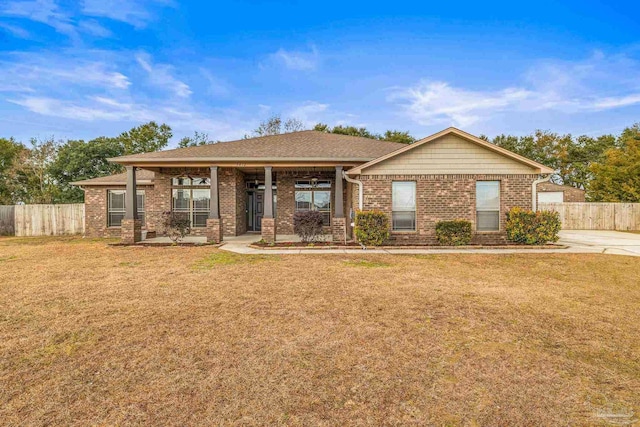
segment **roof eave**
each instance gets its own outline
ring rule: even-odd
[[[85,186],[116,186],[126,185],[126,182],[91,182],[88,180],[84,181],[70,182],[71,185],[80,187]],[[136,185],[153,185],[154,183],[153,181],[145,180],[137,180]]]
[[[167,162],[178,162],[182,163],[189,162],[199,162],[224,163],[253,162],[251,163],[270,162],[276,163],[301,162],[309,163],[318,162],[367,162],[375,159],[374,157],[358,158],[334,158],[330,157],[326,158],[298,157],[272,157],[268,158],[246,157],[209,157],[167,158],[159,157],[137,158],[118,157],[116,158],[108,158],[108,162],[123,164],[137,164]]]

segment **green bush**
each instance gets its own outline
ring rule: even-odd
[[[559,238],[558,234],[561,228],[561,221],[558,213],[550,211],[541,211],[535,212],[517,207],[513,207],[507,214],[507,220],[506,229],[508,239],[517,243],[531,245],[542,245],[551,242],[556,242]]]
[[[370,211],[357,211],[355,218],[355,235],[357,240],[364,245],[369,246],[377,246],[382,245],[384,241],[388,239],[389,235],[389,221],[388,216],[386,213],[379,211],[374,210]]]
[[[460,219],[460,220],[441,221],[436,224],[436,237],[440,245],[452,246],[467,245],[471,242],[472,236],[472,223],[469,221]]]

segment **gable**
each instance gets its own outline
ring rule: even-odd
[[[540,173],[540,169],[476,143],[454,133],[446,133],[444,135],[387,158],[369,166],[363,164],[363,169],[360,173],[364,175],[409,175],[432,174],[535,174]]]

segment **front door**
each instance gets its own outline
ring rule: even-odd
[[[264,191],[254,190],[256,191],[247,191],[247,204],[246,208],[247,216],[247,227],[248,231],[261,231],[261,221],[263,216],[264,210]]]

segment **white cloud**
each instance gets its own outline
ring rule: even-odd
[[[397,103],[408,118],[421,125],[444,125],[467,126],[489,118],[494,114],[505,111],[532,112],[548,110],[566,113],[591,112],[600,111],[640,104],[640,87],[637,82],[640,75],[640,63],[624,56],[607,56],[597,51],[590,59],[576,62],[543,61],[532,66],[518,85],[495,90],[479,90],[453,86],[447,82],[423,80],[412,86],[391,88],[387,101]]]
[[[231,91],[229,84],[206,69],[200,67],[200,73],[203,75],[207,82],[207,93],[215,97],[220,97],[229,95]]]
[[[31,37],[31,34],[26,30],[20,27],[13,25],[2,23],[0,23],[0,27],[14,36],[18,38],[27,39]]]
[[[127,89],[131,83],[127,76],[115,70],[114,66],[97,60],[84,60],[72,59],[65,56],[45,54],[16,54],[9,57],[14,61],[0,61],[0,79],[4,84],[0,86],[0,92],[19,92],[39,90],[49,92],[54,91],[67,92],[71,88],[78,86],[85,87],[90,87],[102,90],[112,90]]]
[[[287,117],[291,117],[302,121],[307,127],[311,127],[322,121],[323,113],[328,112],[329,104],[320,103],[315,101],[306,101],[306,102],[289,110],[285,115]]]
[[[271,55],[271,57],[274,61],[283,65],[288,69],[300,71],[308,71],[315,70],[319,63],[319,54],[314,45],[309,52],[295,51],[288,51],[282,48],[281,48],[276,52]]]
[[[130,0],[84,0],[82,3],[82,13],[89,16],[102,17],[127,23],[137,28],[141,28],[147,25],[147,23],[153,19],[153,15],[149,10],[145,2]]]
[[[186,98],[192,94],[190,87],[185,83],[173,76],[173,67],[165,64],[153,64],[150,55],[143,53],[136,54],[136,59],[139,65],[148,73],[150,81],[157,86],[174,93],[177,97]]]
[[[4,15],[25,18],[51,26],[58,32],[69,35],[75,35],[76,31],[71,17],[66,13],[61,10],[54,0],[32,0],[28,1],[10,1],[0,12]]]
[[[458,126],[467,126],[479,120],[484,112],[491,111],[500,111],[526,99],[532,94],[524,89],[510,88],[494,92],[473,91],[452,87],[444,82],[430,82],[422,81],[415,86],[397,91],[391,96],[389,100],[407,100],[404,106],[409,117],[413,120],[423,125],[431,125],[449,121]]]
[[[89,20],[84,20],[79,22],[78,26],[82,31],[95,36],[105,38],[109,37],[113,34],[111,31],[97,22],[96,20],[91,19]]]
[[[161,104],[148,105],[134,101],[92,96],[71,100],[65,100],[43,96],[25,96],[15,99],[8,99],[9,102],[19,105],[34,113],[50,117],[76,120],[88,122],[102,121],[136,123],[141,123],[153,120],[170,124],[178,133],[191,134],[194,129],[211,134],[212,138],[226,140],[238,138],[249,132],[244,127],[247,121],[239,118],[237,113],[230,111],[223,111],[216,114],[208,114],[197,111],[187,105]]]

